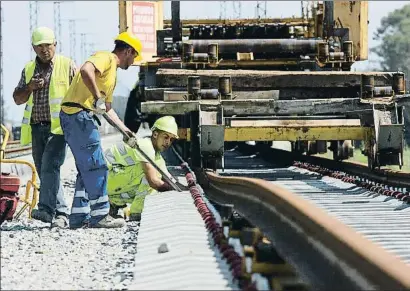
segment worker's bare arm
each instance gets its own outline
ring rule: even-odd
[[[33,91],[42,88],[44,84],[44,79],[40,78],[39,76],[35,76],[31,78],[30,82],[26,85],[25,76],[25,70],[23,70],[21,76],[18,86],[15,89],[13,93],[13,98],[17,106],[25,103],[28,101],[29,97]]]
[[[72,60],[70,64],[69,75],[69,84],[71,84],[77,72],[77,67],[74,61]]]
[[[25,103],[27,102],[32,91],[28,86],[26,86],[22,88],[16,88],[14,92],[13,93],[13,98],[16,105],[20,105]]]
[[[158,191],[167,191],[172,190],[172,187],[167,183],[163,181],[158,176],[157,170],[150,164],[148,163],[142,163],[143,170],[146,178],[150,186],[154,189]]]
[[[96,100],[102,98],[101,93],[96,83],[96,72],[99,72],[98,71],[94,65],[90,62],[86,62],[80,69],[80,73],[84,83],[88,89],[89,89],[93,96]]]

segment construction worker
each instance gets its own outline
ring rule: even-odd
[[[113,119],[119,121],[119,126],[126,131],[130,131],[119,119],[112,107],[113,92],[116,84],[117,67],[126,70],[137,60],[141,59],[140,55],[142,46],[140,41],[134,36],[127,32],[122,32],[115,40],[115,47],[113,51],[100,51],[88,58],[81,68],[80,73],[76,75],[63,101],[60,118],[65,138],[74,156],[78,171],[71,213],[69,218],[70,228],[80,228],[86,226],[93,227],[112,228],[123,227],[124,220],[109,217],[109,203],[106,188],[108,169],[103,154],[98,126],[99,121],[96,115],[106,113]],[[136,141],[132,139],[131,144]]]
[[[26,104],[22,122],[20,140],[22,145],[32,144],[32,155],[41,183],[38,208],[32,211],[32,217],[58,227],[67,227],[69,211],[63,195],[63,190],[60,180],[60,168],[66,157],[66,144],[60,124],[59,114],[61,102],[69,87],[76,72],[76,66],[73,60],[55,53],[57,42],[53,31],[46,27],[39,27],[32,32],[32,46],[36,54],[36,59],[28,62],[22,72],[20,81],[14,91],[13,96],[16,105]]]
[[[136,150],[124,143],[118,143],[110,148],[105,152],[105,156],[109,169],[107,190],[110,203],[110,215],[117,218],[119,209],[127,206],[127,203],[131,203],[130,210],[130,221],[136,220],[140,220],[144,202],[145,196],[156,191],[164,191],[173,190],[172,186],[162,180],[159,172]],[[160,153],[169,148],[174,140],[178,138],[178,128],[173,116],[165,116],[160,118],[156,121],[151,129],[152,133],[151,137],[140,138],[136,140],[139,147],[165,174],[169,175],[165,162]],[[179,183],[177,183],[180,188],[186,190],[187,188]]]

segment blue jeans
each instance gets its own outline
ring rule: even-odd
[[[44,211],[53,216],[56,214],[62,214],[68,216],[69,210],[64,198],[63,188],[60,179],[60,169],[65,160],[66,152],[66,143],[63,135],[55,135],[51,133],[51,124],[31,124],[32,134],[32,152],[33,158],[40,180],[40,190],[38,208],[40,211]]]
[[[74,114],[67,114],[62,111],[60,113],[60,120],[65,138],[74,156],[78,173],[77,176],[76,185],[71,212],[69,219],[71,228],[82,227],[84,222],[89,221],[90,225],[94,225],[109,214],[109,205],[107,191],[108,168],[102,151],[100,136],[96,122],[88,112],[83,110]]]

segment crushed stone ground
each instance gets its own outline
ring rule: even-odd
[[[135,222],[128,222],[126,227],[119,229],[80,229],[76,230],[62,229],[50,229],[48,224],[33,220],[29,220],[25,211],[19,221],[5,222],[1,228],[1,256],[0,260],[1,268],[0,290],[40,290],[44,289],[51,290],[125,290],[133,278],[137,238],[139,225]],[[70,152],[68,154],[61,173],[66,200],[71,205],[76,174],[74,160]],[[119,135],[104,137],[103,146],[105,148],[122,139]]]

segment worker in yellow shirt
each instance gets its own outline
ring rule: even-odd
[[[71,150],[75,160],[78,171],[72,208],[69,218],[70,228],[93,227],[112,228],[123,227],[124,220],[109,217],[109,203],[106,189],[108,170],[103,154],[98,126],[99,121],[94,114],[102,114],[106,112],[112,119],[119,119],[112,107],[113,92],[116,84],[117,68],[128,69],[135,61],[140,59],[142,44],[136,37],[127,32],[122,32],[115,40],[115,47],[112,52],[100,51],[91,56],[83,65],[73,81],[63,100],[60,115],[60,119],[65,139]],[[120,124],[123,130],[130,131],[124,124]]]
[[[130,210],[130,221],[140,220],[145,198],[148,195],[156,191],[160,192],[173,190],[172,186],[162,180],[160,173],[140,154],[138,150],[132,148],[125,143],[121,142],[111,147],[105,152],[105,156],[109,169],[107,189],[110,203],[110,215],[113,217],[118,217],[119,208],[127,207],[127,203],[131,203]],[[138,138],[137,143],[140,149],[166,174],[170,176],[161,153],[169,148],[174,140],[178,138],[178,128],[174,117],[170,116],[165,116],[160,118],[156,121],[151,129],[152,133],[152,137]],[[186,190],[188,188],[177,182],[177,185],[182,189]]]

